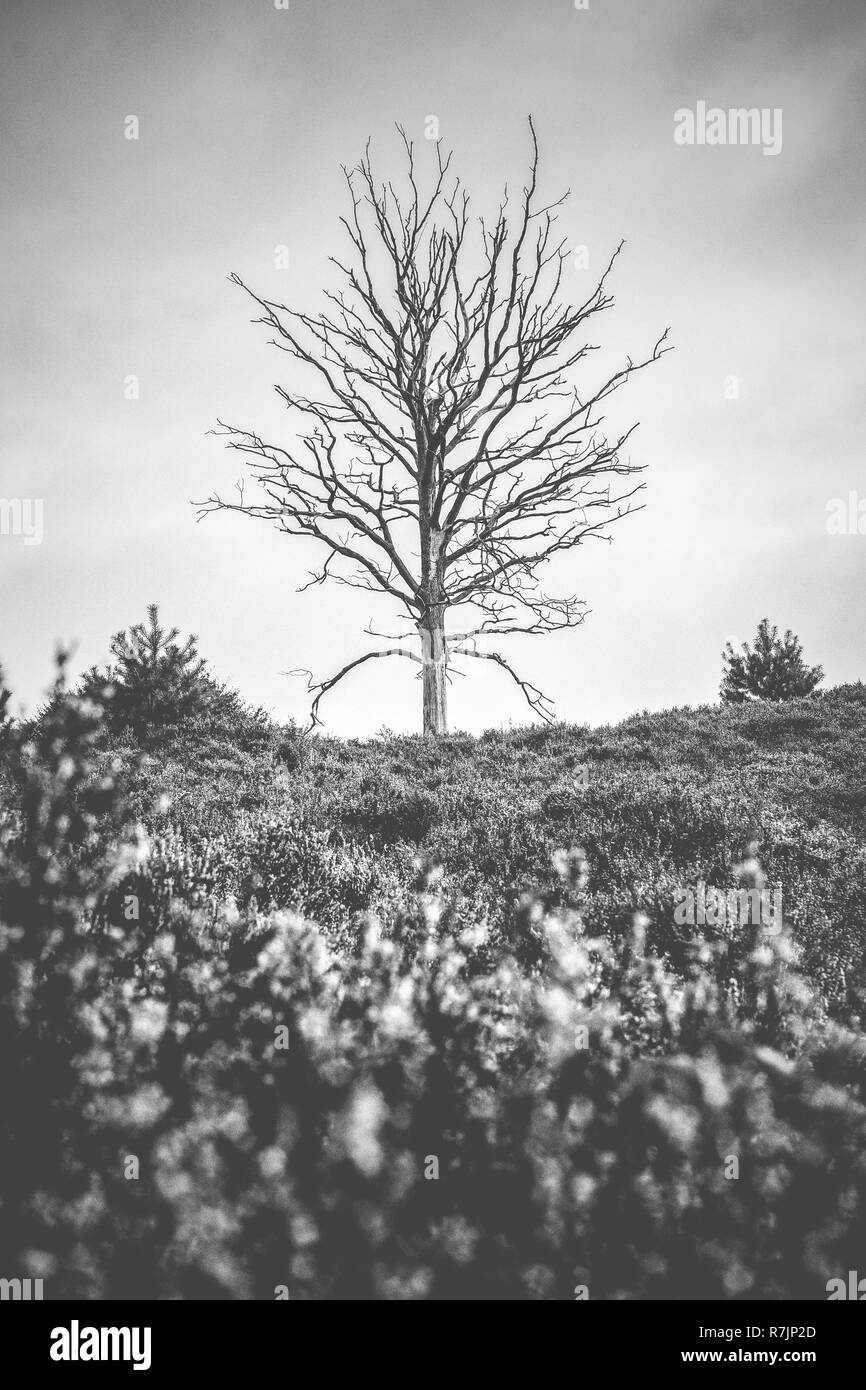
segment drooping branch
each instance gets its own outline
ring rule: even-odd
[[[501,654],[493,652],[482,652],[466,647],[453,648],[455,654],[468,656],[477,659],[493,661],[508,673],[521,689],[530,707],[546,723],[555,723],[555,713],[552,701],[530,682],[523,680]]]
[[[316,692],[310,711],[310,724],[306,732],[310,732],[322,722],[318,717],[318,710],[320,702],[341,680],[353,670],[369,661],[383,659],[393,656],[401,656],[423,665],[421,658],[413,652],[400,648],[394,648],[384,651],[374,651],[368,652],[343,666],[333,677],[320,682],[313,682],[312,673],[307,670],[297,669],[287,673],[291,675],[300,674],[308,677],[308,693]]]

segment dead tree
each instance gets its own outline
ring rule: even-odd
[[[352,209],[341,221],[353,249],[345,261],[331,257],[344,283],[326,296],[327,308],[315,316],[258,296],[236,275],[229,277],[254,300],[273,343],[316,381],[314,395],[279,385],[276,390],[294,416],[292,436],[287,444],[266,443],[258,434],[218,422],[229,446],[245,455],[258,490],[253,501],[238,483],[238,501],[211,495],[199,511],[228,510],[269,521],[289,535],[315,538],[328,552],[311,585],[331,579],[390,597],[408,624],[388,648],[369,651],[317,684],[310,675],[311,727],[319,722],[319,702],[340,680],[365,662],[399,654],[421,665],[424,734],[446,731],[446,687],[451,659],[459,655],[494,661],[515,679],[536,715],[552,719],[550,700],[487,643],[505,635],[547,633],[576,626],[586,615],[582,599],[547,597],[537,575],[544,562],[592,537],[605,537],[610,524],[635,510],[637,467],[622,453],[635,425],[610,439],[601,431],[603,402],[633,375],[666,352],[667,329],[647,354],[580,391],[572,378],[599,347],[586,339],[593,320],[614,303],[606,285],[621,242],[591,294],[576,308],[561,298],[569,255],[557,232],[558,202],[537,205],[538,146],[531,119],[532,155],[529,178],[514,209],[505,190],[494,220],[470,219],[468,195],[437,141],[435,169],[424,194],[417,178],[414,146],[400,129],[407,165],[404,189],[374,179],[369,144],[357,168],[344,170]],[[611,495],[611,477],[630,479]]]

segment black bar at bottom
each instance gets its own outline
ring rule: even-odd
[[[342,1329],[348,1308],[331,1306],[325,1322],[309,1303],[293,1302],[212,1304],[205,1302],[123,1303],[80,1303],[4,1301],[0,1306],[4,1361],[61,1380],[72,1375],[124,1374],[157,1377],[184,1372],[217,1376],[254,1375],[280,1363],[291,1374],[292,1347],[299,1349],[298,1337],[326,1335],[319,1349],[330,1373],[342,1350],[353,1370],[384,1368],[382,1341],[372,1341],[369,1322],[357,1341],[351,1327]],[[761,1366],[773,1370],[805,1365],[826,1375],[856,1365],[866,1323],[859,1308],[839,1302],[792,1303],[576,1302],[546,1330],[565,1336],[578,1365],[586,1367],[589,1353],[612,1374],[631,1371],[667,1373],[673,1367],[696,1370],[709,1366]],[[518,1347],[540,1367],[546,1362],[545,1344],[524,1342],[512,1316],[500,1333],[495,1317],[491,1325],[475,1303],[470,1347],[488,1365],[500,1354],[510,1358]],[[429,1325],[440,1357],[448,1348],[440,1339],[449,1333],[440,1318]],[[399,1358],[403,1375],[414,1373],[403,1353]],[[399,1335],[400,1323],[384,1327]],[[315,1354],[315,1343],[308,1343],[306,1352]],[[537,1323],[526,1329],[537,1336]]]

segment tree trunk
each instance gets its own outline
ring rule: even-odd
[[[446,694],[447,649],[444,624],[445,610],[443,532],[432,523],[430,514],[431,496],[428,488],[421,491],[420,519],[421,571],[424,599],[424,608],[417,624],[422,646],[423,678],[423,732],[425,736],[435,736],[447,733]]]
[[[447,733],[446,660],[447,653],[444,626],[444,610],[441,605],[431,609],[427,622],[418,625],[422,643],[423,677],[423,732],[425,736]]]

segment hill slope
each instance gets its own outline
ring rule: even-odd
[[[144,751],[107,731],[95,705],[61,693],[32,729],[0,726],[0,1035],[7,1064],[0,1072],[0,1241],[10,1276],[44,1277],[51,1298],[378,1299],[819,1299],[860,1260],[866,1223],[866,1041],[862,1027],[865,861],[860,776],[866,722],[862,686],[779,709],[671,711],[598,731],[560,727],[468,738],[301,742],[245,712],[151,735]],[[785,928],[727,918],[691,925],[674,908],[698,883],[759,889],[766,881],[783,892]]]
[[[788,704],[710,707],[637,715],[616,726],[594,729],[565,725],[432,740],[388,735],[367,742],[256,735],[251,747],[235,747],[229,738],[200,735],[199,751],[191,753],[189,738],[163,748],[139,785],[139,808],[153,824],[173,825],[199,841],[212,832],[232,848],[233,872],[219,882],[243,903],[254,893],[259,907],[295,907],[326,925],[341,925],[359,908],[388,916],[411,891],[418,857],[443,866],[443,891],[476,919],[519,930],[513,919],[525,892],[557,897],[560,883],[551,859],[557,850],[579,847],[587,854],[588,880],[580,905],[590,928],[619,935],[638,909],[650,917],[650,945],[677,958],[684,934],[673,921],[675,903],[688,886],[730,887],[736,883],[735,868],[754,844],[771,887],[780,889],[805,971],[834,1001],[859,1011],[866,940],[866,689],[861,683]],[[172,799],[164,815],[146,814],[160,791]]]

